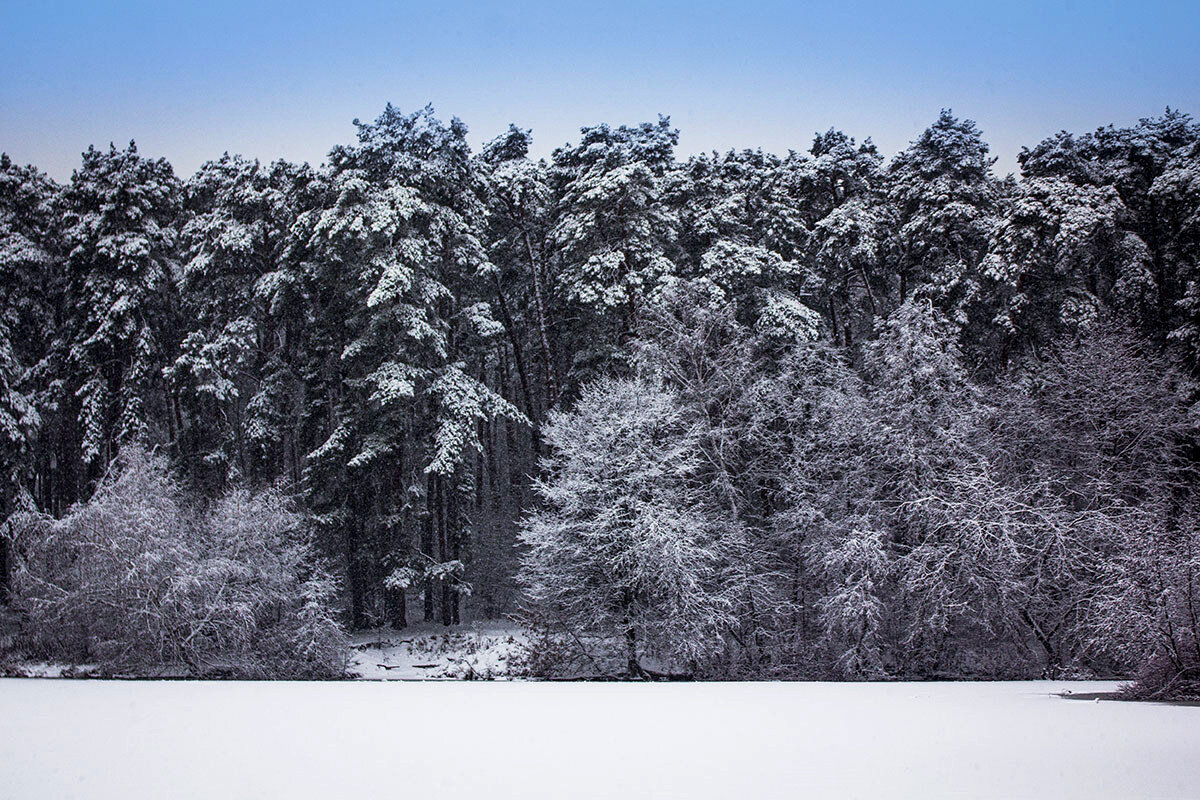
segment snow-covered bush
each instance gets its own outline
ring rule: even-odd
[[[889,566],[882,533],[868,526],[852,524],[847,526],[835,544],[821,552],[815,565],[830,589],[816,603],[825,640],[822,645],[834,650],[837,675],[850,678],[883,676],[883,645],[880,634],[886,610],[881,597]]]
[[[535,485],[542,504],[524,520],[521,538],[527,549],[520,576],[539,612],[564,623],[578,638],[601,636],[621,643],[630,674],[643,674],[642,657],[655,657],[675,667],[690,669],[721,648],[722,633],[733,623],[733,606],[722,580],[724,562],[729,558],[724,531],[707,509],[693,477],[699,467],[697,434],[674,394],[655,381],[645,379],[607,380],[586,387],[573,413],[553,413],[543,435],[551,451],[544,464],[546,478]]]
[[[1078,629],[1072,655],[1110,659],[1119,668],[1140,671],[1134,693],[1164,696],[1200,691],[1200,554],[1200,516],[1197,512],[1197,444],[1200,440],[1196,383],[1152,344],[1110,318],[1059,349],[1053,361],[1038,374],[1039,385],[1032,397],[1044,421],[1037,435],[1042,467],[1061,481],[1064,505],[1071,511],[1073,535],[1065,540],[1064,554],[1050,584],[1063,599],[1057,603],[1072,611],[1058,616]]]
[[[13,579],[14,601],[24,615],[24,646],[44,657],[97,664],[109,670],[143,671],[183,666],[191,676],[226,675],[251,678],[284,677],[336,677],[344,671],[347,643],[333,610],[334,581],[315,564],[303,531],[302,519],[282,493],[233,491],[204,511],[190,505],[168,474],[165,459],[128,446],[89,501],[73,507],[61,520],[37,514],[15,518],[12,537],[16,563]]]
[[[1170,529],[1160,523],[1160,514],[1128,513],[1121,528],[1128,542],[1121,555],[1110,562],[1099,597],[1100,619],[1096,636],[1105,649],[1116,652],[1123,662],[1137,665],[1135,681],[1124,689],[1130,697],[1159,699],[1170,698],[1200,699],[1200,596],[1200,515],[1192,510]]]

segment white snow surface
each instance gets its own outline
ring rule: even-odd
[[[755,798],[1190,798],[1200,797],[1200,707],[1063,699],[1054,693],[1111,691],[1117,684],[1088,682],[825,684],[816,683],[700,684],[388,682],[150,682],[2,679],[0,688],[0,798],[285,798],[406,797],[469,798]]]
[[[371,680],[504,679],[511,674],[528,635],[518,624],[501,621],[473,621],[462,625],[449,627],[434,623],[419,623],[400,631],[385,628],[361,631],[354,634],[348,670],[356,678]]]

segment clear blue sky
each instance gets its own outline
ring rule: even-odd
[[[280,156],[320,163],[331,145],[353,139],[352,118],[373,119],[388,101],[407,111],[432,102],[443,119],[456,114],[468,124],[475,146],[514,122],[533,129],[538,155],[576,136],[579,126],[596,122],[634,123],[668,113],[681,132],[680,153],[758,145],[777,152],[807,148],[814,132],[836,126],[861,139],[869,134],[889,156],[915,137],[945,106],[980,123],[1003,172],[1015,169],[1015,152],[1060,129],[1082,131],[1160,113],[1167,104],[1200,115],[1200,0],[1000,2],[819,2],[664,3],[612,2],[394,3],[340,0],[258,3],[72,2],[0,0],[0,150],[66,179],[87,145],[137,140],[142,153],[167,156],[184,176],[225,149],[268,160]]]

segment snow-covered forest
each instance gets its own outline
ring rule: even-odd
[[[1200,695],[1200,123],[1174,109],[1131,126],[1052,135],[1020,152],[1020,175],[999,177],[977,125],[945,111],[902,153],[887,159],[867,140],[832,129],[782,156],[752,149],[681,157],[669,119],[632,126],[592,125],[543,160],[529,157],[531,133],[515,125],[472,153],[463,122],[388,108],[318,167],[225,154],[187,177],[132,145],[88,150],[68,183],[0,158],[0,621],[13,654],[124,669],[183,663],[191,675],[334,677],[345,672],[349,635],[364,629],[517,617],[530,639],[522,667],[529,676],[742,678],[1136,677],[1141,696]]]

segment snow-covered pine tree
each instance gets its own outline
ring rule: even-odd
[[[34,369],[45,356],[55,327],[52,303],[59,263],[57,249],[58,234],[52,203],[56,186],[42,173],[31,167],[19,167],[5,154],[0,154],[0,525],[19,507],[34,505],[35,442],[42,420],[37,407],[37,384]],[[7,599],[9,564],[8,540],[0,530],[0,604]]]
[[[296,474],[287,465],[297,410],[285,398],[296,393],[298,381],[288,357],[289,327],[284,307],[274,301],[287,277],[283,256],[289,231],[311,176],[311,170],[281,161],[268,165],[227,154],[203,165],[185,186],[188,219],[183,228],[181,245],[185,252],[180,288],[185,329],[176,358],[166,371],[182,407],[180,456],[191,476],[210,489],[235,478],[260,482],[282,474]]]
[[[455,118],[448,126],[434,117],[432,107],[406,116],[390,106],[374,123],[358,123],[358,144],[336,147],[331,153],[326,199],[320,208],[300,216],[294,256],[308,273],[314,322],[325,340],[308,369],[312,406],[308,417],[321,437],[307,458],[306,481],[314,508],[346,553],[355,625],[367,623],[368,592],[384,591],[388,563],[405,575],[415,568],[426,588],[425,616],[433,618],[434,583],[440,585],[443,622],[457,621],[467,519],[457,502],[467,456],[480,446],[478,424],[499,414],[520,419],[518,410],[479,379],[473,365],[481,343],[502,331],[486,303],[472,295],[473,278],[491,268],[479,238],[483,214],[464,125]],[[402,623],[403,598],[392,596],[393,622]],[[420,549],[411,545],[420,528]]]
[[[943,110],[937,120],[887,166],[888,196],[897,217],[894,232],[896,247],[893,270],[897,277],[897,304],[905,302],[911,293],[934,300],[941,312],[961,330],[971,322],[974,308],[980,300],[979,266],[986,252],[1004,186],[990,174],[995,161],[974,122],[957,118],[948,110]]]
[[[98,477],[124,442],[142,439],[160,442],[176,441],[178,414],[161,373],[176,345],[178,305],[173,280],[178,269],[177,232],[182,197],[181,186],[167,160],[142,157],[133,142],[125,150],[90,148],[60,196],[69,276],[64,300],[65,318],[57,344],[63,372],[55,401],[72,410],[74,437],[89,480]]]
[[[598,369],[620,355],[618,347],[631,337],[641,306],[675,275],[672,257],[677,221],[663,202],[664,178],[671,166],[678,133],[664,116],[658,122],[613,128],[606,124],[582,128],[579,143],[555,149],[551,162],[555,207],[551,237],[556,252],[555,289],[569,304],[572,316],[582,317],[571,333],[570,351],[576,366]],[[581,381],[596,374],[585,368],[578,376]]]
[[[1102,296],[1113,292],[1115,283],[1123,284],[1123,291],[1133,294],[1135,284],[1147,290],[1152,282],[1141,241],[1119,228],[1126,211],[1115,189],[1074,185],[1060,178],[1031,178],[1021,183],[1008,203],[983,264],[989,305],[995,310],[991,326],[982,333],[993,341],[975,343],[995,356],[999,370],[1030,348],[1045,347],[1048,343],[1094,323],[1103,308]]]
[[[1116,191],[1126,212],[1121,215],[1119,230],[1125,234],[1121,248],[1094,279],[1110,305],[1136,317],[1139,329],[1161,344],[1169,338],[1185,342],[1192,308],[1188,288],[1195,282],[1195,254],[1177,237],[1187,229],[1187,203],[1180,206],[1174,185],[1186,185],[1188,170],[1195,170],[1200,154],[1200,126],[1186,113],[1167,108],[1162,116],[1139,120],[1136,125],[1120,128],[1110,125],[1079,136],[1062,132],[1022,151],[1018,158],[1025,178],[1063,178],[1075,187],[1111,188]]]
[[[1200,135],[1193,141],[1176,147],[1160,174],[1154,180],[1149,193],[1155,202],[1155,216],[1160,226],[1160,236],[1156,241],[1162,249],[1162,262],[1168,265],[1172,275],[1174,292],[1167,297],[1176,297],[1166,338],[1183,346],[1185,355],[1194,371],[1200,371]]]
[[[832,130],[816,136],[810,151],[812,158],[799,163],[794,178],[810,216],[806,253],[810,264],[810,284],[805,287],[826,316],[833,339],[849,346],[874,334],[875,321],[884,317],[891,311],[890,298],[894,296],[886,270],[886,259],[895,226],[894,209],[884,200],[882,159],[870,139],[860,144],[839,130]]]
[[[800,210],[805,204],[796,193],[797,184],[790,179],[798,158],[780,159],[761,150],[697,155],[669,172],[664,198],[672,214],[679,218],[679,277],[708,284],[714,303],[732,303],[741,321],[769,330],[785,340],[807,339],[815,336],[820,317],[801,300],[812,277],[801,261],[809,235]]]
[[[546,269],[548,259],[551,192],[549,169],[544,161],[533,162],[528,156],[532,135],[514,125],[505,133],[488,143],[478,157],[482,179],[486,188],[488,257],[494,267],[490,274],[495,283],[497,304],[511,347],[525,402],[524,412],[532,419],[537,419],[557,402],[561,382],[559,365],[551,341],[550,309],[558,304],[552,294],[554,288]],[[538,353],[541,369],[534,372],[527,354],[531,351]],[[542,392],[533,390],[540,380]],[[541,400],[535,407],[534,396]]]

